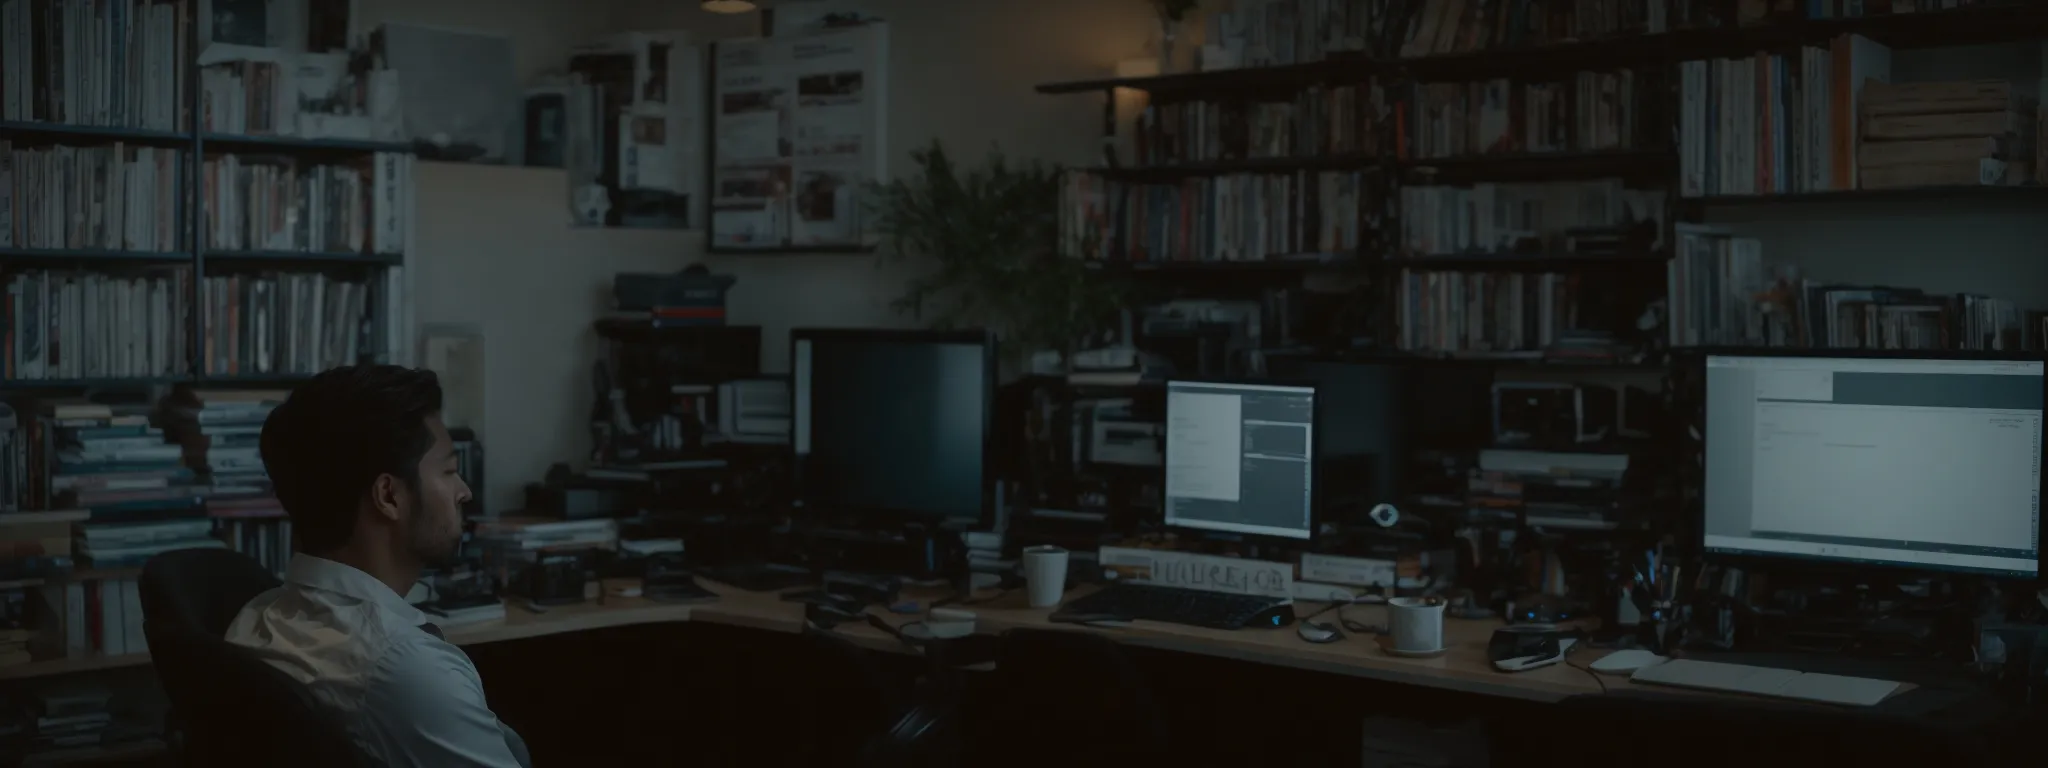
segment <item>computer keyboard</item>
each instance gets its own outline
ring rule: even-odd
[[[1792,670],[1680,659],[1639,669],[1632,676],[1633,682],[1792,699],[1821,703],[1861,706],[1873,706],[1898,690],[1901,684],[1893,681],[1803,672]]]
[[[1287,622],[1273,617],[1289,615],[1275,611],[1289,602],[1282,598],[1229,594],[1145,584],[1117,583],[1086,596],[1069,601],[1060,608],[1060,613],[1168,622],[1208,628],[1234,630],[1253,625],[1256,618],[1259,626],[1278,626]]]

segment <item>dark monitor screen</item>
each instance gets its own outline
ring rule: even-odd
[[[803,506],[827,513],[889,513],[925,518],[979,519],[983,510],[987,472],[986,443],[993,386],[993,341],[987,334],[868,331],[799,331],[792,335],[792,409],[797,495]]]
[[[1846,562],[2032,578],[2038,574],[2045,365],[2040,361],[1713,355],[1706,357],[1704,544],[1707,552]]]

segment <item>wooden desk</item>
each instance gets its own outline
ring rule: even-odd
[[[1361,678],[1516,699],[1553,702],[1576,695],[1602,692],[1599,684],[1586,671],[1561,664],[1521,673],[1505,673],[1494,670],[1486,657],[1486,646],[1499,621],[1446,620],[1445,638],[1451,650],[1443,656],[1427,659],[1400,658],[1383,653],[1372,637],[1350,634],[1336,643],[1314,644],[1301,640],[1293,628],[1223,631],[1175,624],[1141,621],[1128,628],[1095,630],[1134,645]],[[1013,628],[1074,627],[1047,622],[1051,610],[1026,608],[1022,591],[964,609],[976,611],[978,632],[999,632]],[[1385,626],[1385,609],[1379,606],[1346,607],[1345,616],[1361,623]],[[1305,603],[1299,610],[1305,615],[1320,605]],[[1322,617],[1335,622],[1333,613]]]
[[[1098,629],[1049,623],[1049,609],[1028,609],[1022,591],[960,608],[976,612],[978,632],[993,634],[1016,628],[1047,628],[1101,633],[1132,645],[1367,679],[1524,700],[1548,702],[1602,690],[1586,671],[1562,665],[1512,675],[1493,670],[1485,657],[1485,646],[1497,622],[1446,621],[1446,638],[1453,650],[1435,659],[1404,659],[1383,654],[1372,638],[1351,635],[1335,643],[1318,645],[1300,640],[1293,629],[1223,631],[1156,622],[1138,622],[1130,628]],[[771,594],[747,592],[708,581],[702,583],[722,596],[715,603],[673,604],[607,594],[603,601],[556,607],[537,614],[517,603],[508,603],[506,619],[449,627],[446,634],[453,643],[472,645],[616,627],[665,623],[697,622],[795,634],[804,628],[803,606]],[[119,656],[52,660],[0,668],[0,680],[144,665],[150,661],[146,653]],[[906,653],[906,647],[878,630],[858,623],[843,625],[834,631],[865,648]],[[1346,608],[1347,617],[1369,624],[1384,624],[1384,610],[1374,605]],[[898,626],[916,619],[875,609],[875,614]],[[630,581],[614,580],[606,588],[630,586]],[[1609,686],[1627,684],[1616,677]]]
[[[1166,623],[1138,622],[1129,628],[1099,629],[1049,623],[1050,609],[1030,609],[1021,591],[959,608],[976,612],[978,632],[993,634],[1016,628],[1048,628],[1099,633],[1133,645],[1345,676],[1547,703],[1602,690],[1588,672],[1561,664],[1514,675],[1493,670],[1486,658],[1486,644],[1498,622],[1449,620],[1444,630],[1452,651],[1433,659],[1398,658],[1383,653],[1372,638],[1352,635],[1332,644],[1311,644],[1300,639],[1293,629],[1221,631]],[[451,640],[464,645],[636,624],[686,621],[794,633],[803,629],[803,605],[782,600],[779,595],[747,592],[708,581],[702,584],[722,596],[718,601],[685,605],[659,604],[639,598],[607,597],[606,603],[561,607],[539,615],[517,606],[508,607],[507,620],[461,626],[447,632]],[[877,650],[905,652],[904,646],[872,627],[846,623],[835,631],[859,645]],[[1367,624],[1385,624],[1383,607],[1357,606],[1346,609],[1346,616]],[[875,614],[898,626],[916,619],[875,609]],[[1609,685],[1626,685],[1618,677]]]

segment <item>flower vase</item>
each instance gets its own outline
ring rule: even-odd
[[[1159,73],[1163,75],[1179,73],[1179,68],[1176,53],[1179,22],[1173,20],[1162,18],[1160,22],[1160,34],[1157,47]]]

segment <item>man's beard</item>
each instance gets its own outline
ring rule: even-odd
[[[445,568],[459,563],[460,533],[443,540],[424,514],[414,517],[410,539],[412,554],[427,568]]]

